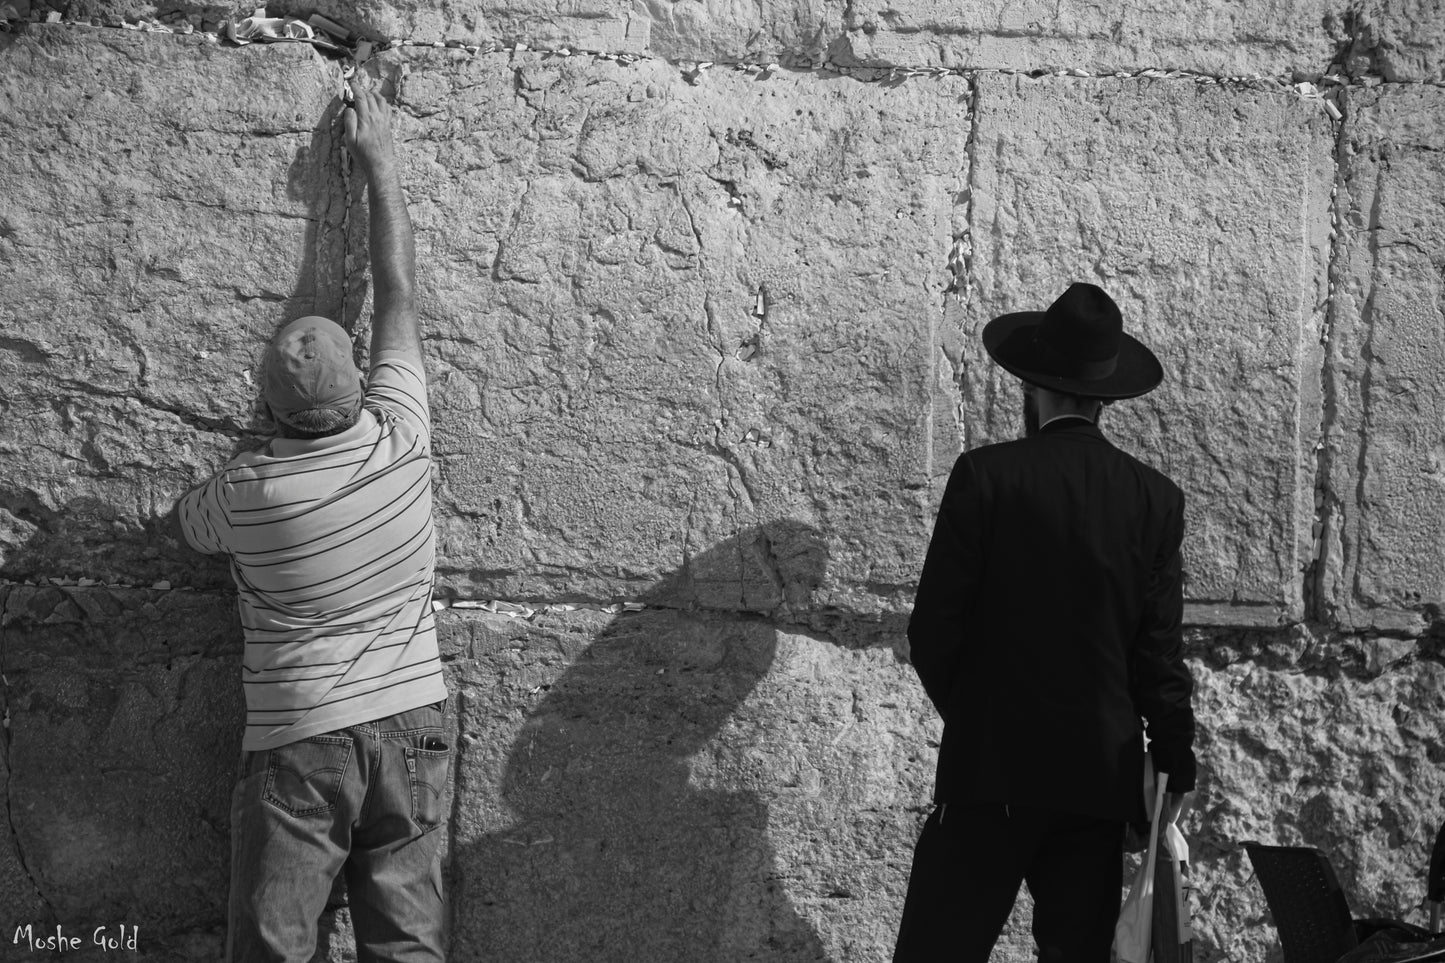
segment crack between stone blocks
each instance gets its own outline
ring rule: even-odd
[[[513,55],[529,52],[549,57],[585,56],[627,64],[645,60],[698,70],[702,66],[770,73],[783,68],[796,72],[820,71],[896,85],[913,76],[972,75],[985,72],[1003,75],[1023,75],[1037,78],[1060,77],[1185,80],[1271,90],[1307,86],[1293,82],[1293,74],[1272,76],[1257,73],[1233,75],[1164,67],[1143,67],[1132,70],[1096,71],[1081,67],[1053,66],[1045,68],[971,67],[958,68],[901,64],[888,62],[867,66],[840,63],[826,59],[815,60],[805,55],[783,55],[794,63],[782,66],[770,59],[700,61],[683,58],[667,58],[636,51],[609,51],[584,48],[533,46],[520,39],[491,40],[481,45],[461,40],[398,38],[376,45],[371,55],[390,49],[412,48],[458,50],[470,55]],[[57,21],[0,21],[0,32],[8,32],[16,24],[54,25],[85,29],[118,30],[176,36],[198,33],[220,45],[221,35],[196,29],[173,29],[169,26],[145,20],[112,25],[62,19]],[[1388,80],[1379,74],[1363,74],[1344,81],[1332,82],[1332,86],[1368,86],[1375,84],[1402,86],[1429,86],[1445,88],[1445,80]],[[1007,37],[1014,35],[1008,32],[992,31],[993,35]],[[1031,38],[1038,35],[1020,31],[1016,36]]]
[[[87,396],[137,402],[146,409],[171,415],[183,423],[200,431],[215,432],[237,440],[259,440],[269,436],[265,433],[255,431],[244,426],[233,417],[215,419],[193,413],[177,406],[161,403],[154,400],[136,396],[133,392],[109,389],[71,379],[57,379],[54,383],[57,387],[70,390],[83,399]]]
[[[954,424],[960,450],[968,447],[963,395],[964,364],[961,356],[956,360],[948,355],[939,337],[946,326],[950,293],[965,312],[973,295],[974,251],[972,232],[975,211],[980,87],[976,73],[965,78],[970,87],[967,113],[969,126],[963,150],[965,169],[962,176],[964,198],[961,222],[953,233],[953,243],[950,249],[947,267],[952,276],[940,309],[938,327],[933,340],[938,352],[950,367],[950,382],[954,391]],[[929,470],[931,478],[934,467],[932,446],[934,433],[932,405],[929,422]]]
[[[1335,457],[1329,441],[1340,425],[1338,370],[1331,362],[1333,328],[1338,305],[1336,294],[1339,275],[1343,268],[1346,205],[1350,202],[1347,187],[1347,135],[1343,119],[1334,122],[1335,139],[1333,155],[1335,176],[1330,198],[1330,241],[1327,259],[1325,304],[1315,309],[1324,313],[1320,333],[1321,353],[1319,379],[1319,416],[1315,454],[1314,506],[1311,516],[1311,551],[1303,581],[1302,606],[1305,619],[1336,620],[1337,616],[1325,583],[1328,576],[1328,554],[1335,538],[1343,539],[1341,503],[1338,497],[1331,497]]]
[[[1369,428],[1372,418],[1373,365],[1373,346],[1376,327],[1373,323],[1366,323],[1367,334],[1360,350],[1361,372],[1359,390],[1360,424],[1358,434],[1358,452],[1356,464],[1355,506],[1368,505],[1366,479],[1368,469],[1367,450],[1369,442]],[[1371,271],[1371,283],[1360,314],[1362,322],[1374,317],[1376,305],[1379,251],[1378,232],[1372,228],[1377,226],[1388,163],[1382,155],[1378,162],[1367,226],[1368,245]],[[1359,567],[1356,563],[1347,589],[1352,597],[1345,603],[1352,608],[1356,602],[1362,600]],[[1340,533],[1342,541],[1342,554],[1351,549],[1359,550],[1342,525]],[[1360,525],[1361,538],[1365,537]]]

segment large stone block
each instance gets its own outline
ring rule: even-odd
[[[9,575],[81,575],[108,581],[174,578],[219,584],[225,575],[178,549],[165,517],[176,494],[206,476],[240,446],[255,442],[256,359],[278,322],[310,312],[343,315],[342,239],[346,207],[331,124],[338,74],[308,48],[292,46],[225,51],[194,38],[34,25],[18,37],[1,38],[0,111],[7,119],[7,162],[0,171],[0,292],[0,406],[5,420],[0,446],[9,467],[0,481],[0,570]]]
[[[1266,625],[1303,618],[1302,573],[1311,562],[1315,450],[1320,418],[1319,370],[1332,183],[1330,121],[1319,105],[1285,93],[1193,83],[986,76],[980,79],[973,152],[970,290],[949,305],[950,353],[963,394],[959,430],[966,447],[1017,436],[1021,401],[1017,381],[988,360],[978,336],[988,319],[1013,310],[1042,310],[1075,279],[1098,283],[1120,303],[1126,327],[1158,353],[1167,373],[1163,386],[1145,397],[1109,407],[1102,424],[1117,443],[1175,479],[1186,492],[1185,587],[1191,621]]]
[[[1348,627],[1421,632],[1445,599],[1445,402],[1440,375],[1445,359],[1440,333],[1445,329],[1445,179],[1439,155],[1445,148],[1445,88],[1388,86],[1350,93],[1345,102],[1346,128],[1341,147],[1340,236],[1331,319],[1329,394],[1327,553],[1321,595],[1328,611]]]
[[[451,863],[454,956],[459,960],[817,960],[883,960],[889,958],[917,826],[930,794],[936,719],[908,669],[884,648],[853,649],[753,616],[652,609],[609,616],[594,611],[547,615],[525,622],[452,612],[445,621],[448,648],[456,654],[461,753]]]
[[[1275,0],[1247,5],[1221,0],[1185,5],[1159,0],[1113,4],[1043,0],[997,0],[963,4],[941,0],[911,0],[901,3],[866,2],[848,5],[846,51],[863,62],[978,69],[1030,70],[1079,67],[1096,73],[1156,68],[1185,70],[1217,76],[1288,76],[1295,71],[1318,73],[1327,69],[1348,39],[1350,4],[1339,0]]]
[[[955,195],[963,179],[968,87],[957,77],[892,89],[844,78],[713,70],[688,83],[669,65],[523,56],[512,63],[440,51],[407,61],[397,124],[405,182],[417,231],[422,306],[432,367],[442,562],[449,584],[465,594],[511,598],[626,597],[749,525],[789,519],[818,534],[829,560],[810,596],[816,604],[882,610],[907,596],[926,534],[934,329],[941,314]],[[754,603],[736,595],[710,603],[745,609]],[[779,552],[796,551],[795,533],[784,533]]]
[[[238,757],[242,712],[239,679],[239,638],[232,599],[194,593],[14,586],[7,593],[0,619],[8,728],[8,826],[46,911],[23,920],[7,916],[7,923],[56,921],[89,941],[95,926],[139,925],[147,950],[158,950],[186,938],[177,934],[214,929],[224,918],[230,792]]]

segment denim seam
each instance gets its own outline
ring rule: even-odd
[[[446,763],[442,775],[442,782],[438,790],[439,809],[444,809],[443,803],[446,797],[446,791],[450,776],[451,752],[450,748],[438,750],[408,746],[403,748],[403,758],[429,757],[441,760]],[[408,780],[411,798],[412,820],[427,833],[440,827],[447,820],[444,811],[438,818],[434,824],[428,825],[422,822],[418,811],[419,807],[418,784],[431,785],[420,780],[416,769],[408,765]]]
[[[408,738],[416,735],[439,732],[445,732],[444,727],[440,725],[431,725],[402,730],[390,730],[378,733],[379,737],[383,739],[399,739]]]
[[[366,789],[358,809],[357,825],[366,825],[368,821],[369,808],[377,783],[381,781],[381,769],[382,765],[381,750],[381,734],[373,730],[364,734],[376,740],[374,748],[372,763],[372,771],[366,775]]]

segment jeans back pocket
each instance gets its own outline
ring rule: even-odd
[[[335,808],[352,751],[352,739],[346,736],[320,735],[269,750],[267,782],[263,797],[266,802],[293,816],[303,816],[329,812]]]
[[[450,747],[438,736],[423,737],[421,747],[407,746],[404,750],[411,791],[413,820],[426,832],[435,829],[445,818],[445,796],[450,767]]]

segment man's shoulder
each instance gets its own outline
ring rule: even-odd
[[[1149,487],[1162,493],[1171,498],[1183,499],[1183,492],[1179,485],[1160,469],[1143,461],[1136,456],[1117,448],[1113,448],[1118,454],[1144,481]]]
[[[1030,466],[1049,461],[1059,456],[1059,450],[1044,436],[1037,435],[1029,438],[1014,439],[982,445],[961,453],[955,467],[966,461],[977,475],[1005,474],[1012,471],[1028,470]],[[1100,432],[1086,436],[1091,443],[1071,445],[1067,447],[1071,457],[1112,465],[1114,470],[1132,475],[1149,490],[1168,500],[1183,499],[1182,489],[1164,472],[1118,447]]]
[[[267,439],[255,447],[238,453],[229,458],[221,467],[218,474],[222,481],[229,481],[238,473],[245,473],[265,465],[271,458],[271,448],[274,437]]]

